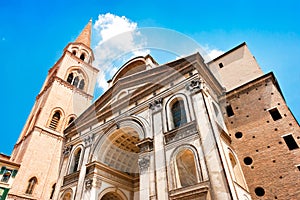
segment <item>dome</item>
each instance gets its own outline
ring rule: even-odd
[[[116,83],[119,79],[129,76],[133,74],[141,72],[154,67],[158,65],[156,61],[149,55],[145,56],[139,56],[132,59],[125,63],[116,73],[113,77],[111,81],[112,84]]]

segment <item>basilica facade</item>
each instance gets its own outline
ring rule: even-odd
[[[177,200],[273,199],[300,199],[300,159],[299,142],[300,136],[299,125],[287,106],[279,86],[273,73],[264,74],[245,43],[241,44],[208,63],[197,53],[163,64],[158,64],[151,55],[136,57],[125,63],[114,75],[109,82],[109,88],[92,104],[93,95],[98,69],[92,66],[94,55],[90,46],[91,20],[75,41],[67,45],[61,57],[49,71],[48,75],[11,156],[9,161],[16,164],[18,171],[14,176],[14,181],[8,190],[8,199],[56,199],[69,200],[73,199],[110,200]]]

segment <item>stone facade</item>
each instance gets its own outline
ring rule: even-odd
[[[137,57],[124,64],[109,82],[109,89],[92,104],[93,92],[96,82],[97,69],[92,66],[94,58],[90,45],[91,22],[89,22],[75,42],[68,44],[59,60],[51,69],[15,147],[10,161],[20,167],[7,199],[56,199],[69,200],[73,199],[122,200],[183,200],[190,199],[211,200],[290,199],[300,199],[299,188],[300,172],[299,125],[288,108],[273,73],[264,74],[245,43],[236,47],[208,63],[197,53],[165,64],[159,65],[150,55]]]
[[[155,62],[149,64],[149,56],[132,60],[124,65],[113,79],[111,87],[65,131],[66,142],[64,147],[70,150],[63,157],[62,169],[57,183],[58,189],[55,198],[64,199],[172,199],[251,199],[241,168],[236,158],[235,171],[230,163],[229,153],[235,156],[234,150],[230,144],[231,140],[221,113],[218,97],[224,94],[224,89],[206,66],[200,54],[195,54],[185,58],[160,66]],[[180,105],[179,118],[179,125],[176,119],[176,105]],[[130,73],[131,69],[139,73]],[[133,69],[138,66],[139,71]],[[141,67],[142,63],[146,67]]]

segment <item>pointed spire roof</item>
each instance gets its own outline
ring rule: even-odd
[[[75,41],[77,43],[82,43],[89,47],[90,49],[91,37],[91,33],[92,23],[92,19],[90,19],[88,23],[84,28],[80,34]]]

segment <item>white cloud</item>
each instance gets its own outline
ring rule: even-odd
[[[122,17],[108,13],[99,15],[93,27],[94,28],[93,32],[100,40],[96,44],[94,49],[95,57],[95,66],[99,68],[101,72],[98,77],[98,86],[104,90],[108,88],[107,80],[111,78],[118,69],[124,62],[124,58],[128,53],[133,57],[150,53],[150,51],[142,48],[147,44],[137,29],[137,23],[131,21],[124,16]]]
[[[203,48],[206,53],[206,55],[203,55],[203,56],[205,60],[205,62],[208,62],[212,60],[225,53],[224,51],[218,49],[212,48],[211,48],[207,45],[204,47]]]
[[[215,59],[216,58],[226,52],[217,49],[213,49],[208,52],[208,57],[212,59],[211,60]]]
[[[173,57],[183,57],[183,55],[190,55],[198,50],[205,60],[207,62],[215,58],[224,53],[223,51],[215,48],[211,48],[207,45],[203,47],[193,40],[185,35],[172,30],[157,28],[148,28],[138,29],[137,23],[132,21],[124,16],[119,16],[109,13],[99,15],[93,27],[93,31],[94,37],[99,39],[94,43],[96,44],[94,49],[95,59],[94,65],[100,69],[98,80],[98,86],[105,91],[108,87],[107,80],[111,79],[112,77],[122,65],[130,59],[137,56],[144,56],[150,53],[150,48],[153,54],[157,50],[171,53]],[[165,57],[170,57],[170,55]]]

